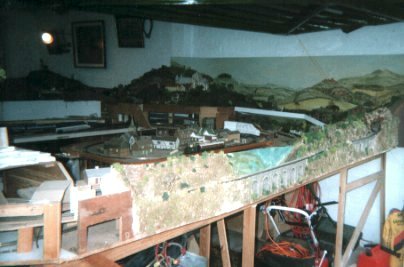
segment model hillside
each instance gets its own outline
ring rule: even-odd
[[[205,153],[188,156],[177,156],[169,157],[165,162],[137,165],[114,165],[118,177],[131,188],[133,200],[134,232],[149,234],[158,232],[236,209],[265,197],[299,185],[351,163],[388,150],[397,145],[397,138],[398,120],[392,116],[388,109],[382,108],[366,114],[353,116],[345,121],[320,127],[315,127],[305,133],[291,146],[268,147],[226,154],[222,153]]]

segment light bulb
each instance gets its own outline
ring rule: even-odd
[[[52,34],[48,33],[49,32],[44,32],[43,34],[42,32],[41,38],[43,43],[48,45],[53,43],[54,42],[54,38],[53,38]]]

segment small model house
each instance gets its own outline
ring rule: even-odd
[[[143,152],[143,154],[146,154],[153,150],[153,146],[152,137],[150,136],[141,136],[136,139],[134,144],[133,145],[133,150],[138,150]]]
[[[130,153],[130,141],[131,135],[129,134],[123,134],[117,138],[113,138],[109,140],[104,143],[104,149],[105,153],[111,156],[120,156],[120,157],[124,156],[128,156]]]
[[[197,131],[193,131],[190,136],[194,141],[201,142],[212,141],[217,139],[217,136],[213,129],[209,129],[201,128]]]
[[[153,147],[156,149],[171,150],[179,149],[178,148],[180,143],[179,138],[171,137],[157,137],[157,136],[152,138]]]
[[[250,123],[239,122],[231,121],[225,121],[224,128],[233,131],[238,131],[243,134],[249,134],[257,136],[261,135],[260,134],[260,132],[255,126]]]
[[[97,168],[99,167],[92,169],[85,169],[83,172],[83,177],[85,184],[89,185],[91,188],[92,189],[99,190],[100,188],[101,180],[107,177],[110,173],[110,168]]]

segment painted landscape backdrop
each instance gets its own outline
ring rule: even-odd
[[[246,101],[253,105],[264,108],[309,113],[326,122],[338,120],[338,117],[350,111],[361,109],[370,110],[383,106],[387,106],[401,99],[404,95],[404,56],[360,56],[326,57],[268,58],[172,58],[172,67],[198,71],[206,75],[213,89],[224,88],[230,92],[244,95]],[[233,101],[230,96],[228,101]],[[223,104],[233,104],[224,102]]]
[[[402,101],[404,94],[404,55],[375,56],[294,57],[284,58],[173,58],[170,66],[163,66],[153,69],[134,79],[126,85],[120,84],[113,88],[92,88],[79,81],[67,78],[46,69],[31,72],[26,78],[10,79],[0,82],[0,100],[40,100],[53,99],[76,100],[100,100],[110,103],[149,103],[206,106],[235,106],[261,108],[305,113],[327,123],[343,120],[348,114],[373,110],[381,106],[389,106]]]

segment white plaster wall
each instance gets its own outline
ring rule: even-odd
[[[404,148],[395,148],[387,153],[386,170],[386,195],[385,202],[386,210],[385,219],[391,209],[396,208],[401,209],[404,204],[404,196],[403,192],[404,184],[404,176],[403,172],[404,160]],[[376,182],[374,182],[361,188],[352,191],[348,193],[346,202],[345,223],[354,226],[357,224],[371,192]],[[375,201],[363,230],[363,239],[375,242],[380,242],[380,218],[379,214],[380,208],[380,200],[378,195]],[[338,200],[338,192],[339,176],[335,175],[320,182],[322,193],[321,198],[323,202]],[[371,162],[353,169],[348,174],[348,182],[352,181],[380,170],[380,161],[375,160]],[[326,207],[334,220],[337,220],[338,209],[337,205],[333,205]]]
[[[328,31],[287,36],[261,33],[196,26],[187,26],[180,24],[173,24],[172,33],[172,57],[179,57],[276,57],[309,56],[360,55],[404,54],[404,23],[396,23],[387,25],[364,27],[347,34],[339,30]]]
[[[0,102],[0,121],[10,121],[33,120],[63,118],[67,118],[70,116],[91,116],[97,118],[101,118],[101,105],[100,101],[74,101],[52,100],[40,100],[36,101],[8,101]]]
[[[362,55],[387,55],[404,54],[404,22],[386,25],[365,27],[347,34],[339,30],[286,36],[195,26],[187,26],[179,24],[173,24],[172,31],[172,57],[199,57],[203,58],[242,57],[282,57]],[[404,203],[404,174],[403,170],[404,162],[404,148],[397,148],[387,153],[386,198],[386,209],[387,213],[391,208],[402,208]],[[362,211],[373,188],[373,183],[362,188],[349,193],[347,197],[347,205],[345,215],[345,224],[356,225]],[[363,230],[364,238],[374,242],[379,242],[380,221],[379,216],[379,198],[377,198]],[[338,200],[338,191],[339,177],[335,176],[321,182],[323,202]],[[378,162],[372,163],[349,172],[349,180],[364,176],[370,171],[378,168]],[[337,217],[337,206],[329,206],[329,213],[335,220]],[[177,39],[182,42],[176,43]]]
[[[40,11],[35,12],[6,10],[0,13],[6,27],[2,34],[5,41],[7,77],[19,77],[26,76],[30,71],[39,69],[41,59],[51,70],[68,77],[73,77],[91,86],[108,87],[113,87],[119,84],[126,84],[153,68],[158,68],[162,65],[169,65],[171,57],[273,57],[352,55],[404,54],[404,23],[398,23],[380,26],[371,26],[362,28],[347,34],[339,30],[287,36],[180,24],[161,22],[155,21],[151,39],[145,39],[145,48],[118,48],[115,20],[111,15],[74,11],[62,14]],[[49,55],[45,46],[40,43],[40,34],[43,30],[50,29],[64,30],[67,39],[71,42],[71,22],[87,20],[103,20],[105,24],[107,69],[81,68],[74,68],[72,52],[60,55]]]
[[[162,65],[170,65],[171,47],[170,35],[171,29],[171,23],[155,22],[150,39],[145,38],[145,48],[119,48],[115,20],[114,16],[103,14],[83,12],[78,11],[59,14],[49,11],[11,11],[0,13],[7,26],[5,32],[7,72],[8,77],[24,77],[31,71],[40,69],[40,59],[51,70],[67,77],[71,77],[91,86],[111,88],[120,84],[127,84],[132,80],[142,75],[153,68],[158,68]],[[40,35],[43,30],[64,30],[67,41],[72,44],[71,23],[81,21],[91,21],[93,20],[103,20],[105,25],[106,47],[106,68],[74,68],[72,48],[69,53],[58,55],[49,55],[45,46],[40,42]]]
[[[39,47],[39,43],[34,41],[38,38],[33,29],[36,28],[37,24],[35,20],[34,15],[28,12],[24,11],[7,10],[0,13],[0,19],[5,27],[0,30],[2,37],[3,45],[5,52],[5,66],[7,73],[7,77],[15,77],[26,76],[31,71],[39,68],[39,56],[38,51]]]

